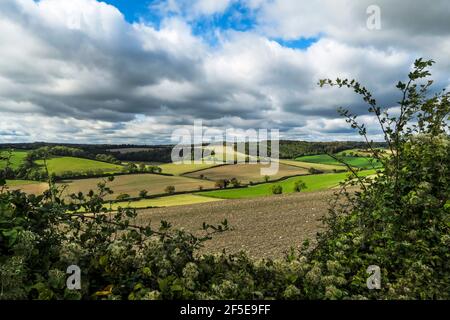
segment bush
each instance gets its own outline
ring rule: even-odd
[[[308,172],[311,174],[322,174],[325,172],[323,171],[312,167],[308,169]],[[336,173],[336,169],[332,169],[335,171]]]
[[[139,193],[139,197],[142,198],[143,198],[147,197],[148,193],[148,191],[146,190],[141,190]]]
[[[121,201],[124,200],[130,199],[132,197],[128,194],[121,194],[117,196],[116,199],[117,200]]]
[[[235,178],[233,178],[230,180],[230,184],[234,187],[238,187],[241,186],[241,182]]]
[[[303,181],[299,180],[294,183],[294,192],[300,192],[305,189],[306,189],[307,186],[306,185]]]
[[[227,188],[227,187],[230,183],[230,181],[226,179],[223,179],[216,181],[215,186],[216,188],[223,189]]]
[[[168,194],[174,194],[175,192],[175,186],[170,185],[169,187],[168,185],[165,189],[165,192]]]
[[[276,184],[271,187],[272,194],[278,195],[283,193],[283,187],[280,185]]]

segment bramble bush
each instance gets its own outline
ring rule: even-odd
[[[389,154],[379,152],[367,136],[367,130],[349,111],[341,110],[350,125],[364,137],[375,158],[385,165],[372,177],[362,178],[349,166],[353,174],[337,193],[326,219],[326,231],[318,236],[316,245],[310,246],[306,241],[300,253],[292,249],[282,260],[251,259],[244,253],[199,254],[198,249],[216,233],[228,231],[227,220],[217,226],[203,224],[204,236],[197,236],[182,230],[174,230],[169,223],[162,221],[159,229],[133,224],[137,214],[134,209],[120,208],[113,213],[104,207],[103,198],[113,192],[108,187],[109,178],[98,185],[98,191],[71,195],[70,200],[65,200],[50,181],[51,189],[42,195],[35,196],[1,187],[0,202],[0,299],[260,299],[449,299],[450,275],[450,202],[450,140],[448,136],[449,95],[445,91],[433,96],[428,95],[429,82],[420,85],[418,81],[428,76],[432,61],[417,60],[406,84],[400,82],[397,86],[402,94],[399,115],[395,117],[379,107],[368,91],[354,80],[322,80],[319,84],[351,88],[361,95],[379,122],[389,146]],[[81,290],[67,290],[65,269],[72,264],[79,266],[82,272]],[[366,269],[371,265],[380,266],[382,279],[380,290],[368,290]],[[0,185],[6,185],[1,177]]]

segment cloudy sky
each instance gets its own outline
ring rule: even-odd
[[[350,91],[318,88],[317,83],[320,78],[348,77],[357,79],[370,88],[383,106],[394,107],[400,96],[394,87],[397,81],[404,78],[416,57],[433,58],[437,63],[433,71],[436,90],[450,86],[450,0],[423,1],[419,0],[213,0],[0,0],[0,142],[30,142],[34,141],[150,144],[169,142],[173,129],[192,125],[194,120],[203,120],[203,125],[212,128],[277,128],[283,138],[309,140],[345,140],[358,138],[336,114],[336,107],[349,107],[370,125],[374,122],[367,114],[365,106]],[[381,10],[381,30],[372,30],[367,27],[369,5],[377,5]],[[379,132],[372,126],[373,137],[379,137]]]

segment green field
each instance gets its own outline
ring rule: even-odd
[[[310,163],[314,163],[332,165],[339,165],[343,166],[344,165],[332,157],[326,154],[320,154],[322,155],[307,156],[299,157],[294,160],[299,161]],[[342,160],[346,162],[350,166],[358,168],[367,169],[372,168],[371,159],[365,157],[337,156]],[[376,169],[382,166],[380,162],[374,159],[373,161],[373,165]]]
[[[192,172],[207,169],[216,166],[216,164],[210,164],[204,163],[198,164],[194,164],[172,163],[166,163],[168,164],[163,164],[158,166],[162,169],[162,173],[166,173],[176,175],[181,175]]]
[[[23,162],[27,154],[27,151],[12,151],[10,160],[10,164],[12,169],[18,169]],[[0,150],[0,154],[3,158],[8,156],[8,151],[4,150]],[[3,169],[6,165],[6,160],[0,160],[0,169]]]
[[[158,198],[150,199],[146,199],[138,201],[113,203],[111,207],[113,210],[117,210],[119,206],[120,207],[127,207],[139,209],[139,208],[158,207],[165,207],[185,205],[189,205],[203,203],[221,201],[222,199],[200,196],[201,195],[186,194],[181,195],[177,195]],[[106,207],[110,208],[109,203]]]
[[[103,162],[87,159],[71,157],[56,157],[51,159],[47,160],[47,165],[50,173],[60,174],[67,171],[80,172],[86,172],[90,170],[95,171],[101,170],[106,173],[114,173],[121,172],[122,168],[121,166]],[[42,166],[44,165],[44,161],[39,159],[36,163]]]
[[[12,187],[26,185],[38,184],[42,183],[38,181],[26,180],[6,180],[6,184],[8,187]]]
[[[273,185],[281,185],[283,188],[283,193],[294,193],[294,186],[297,181],[303,181],[307,187],[303,192],[309,192],[327,189],[337,186],[340,182],[345,180],[348,177],[349,173],[335,173],[333,174],[309,175],[307,176],[290,178],[280,182],[263,184],[241,189],[236,189],[222,190],[199,193],[197,194],[201,195],[225,199],[241,199],[273,195],[271,189]],[[375,174],[376,170],[366,170],[359,173],[361,177],[369,176]]]

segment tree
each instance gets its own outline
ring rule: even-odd
[[[139,193],[139,197],[142,198],[143,198],[147,197],[148,193],[148,191],[146,190],[141,190]]]
[[[175,186],[170,185],[169,187],[168,185],[165,189],[165,192],[168,194],[174,194],[176,189],[175,190]]]
[[[277,185],[273,185],[271,189],[272,193],[273,194],[278,195],[283,193],[283,187],[281,185],[275,184]]]
[[[300,192],[306,188],[307,187],[305,183],[301,180],[294,182],[294,192]]]
[[[227,188],[228,184],[229,186],[230,181],[226,179],[221,179],[217,181],[216,180],[215,187],[218,188],[223,189]]]
[[[230,184],[234,187],[238,187],[242,184],[241,183],[238,179],[234,178],[233,178],[230,180]]]
[[[122,201],[130,198],[132,197],[128,194],[124,193],[119,195],[116,197],[116,200]]]

